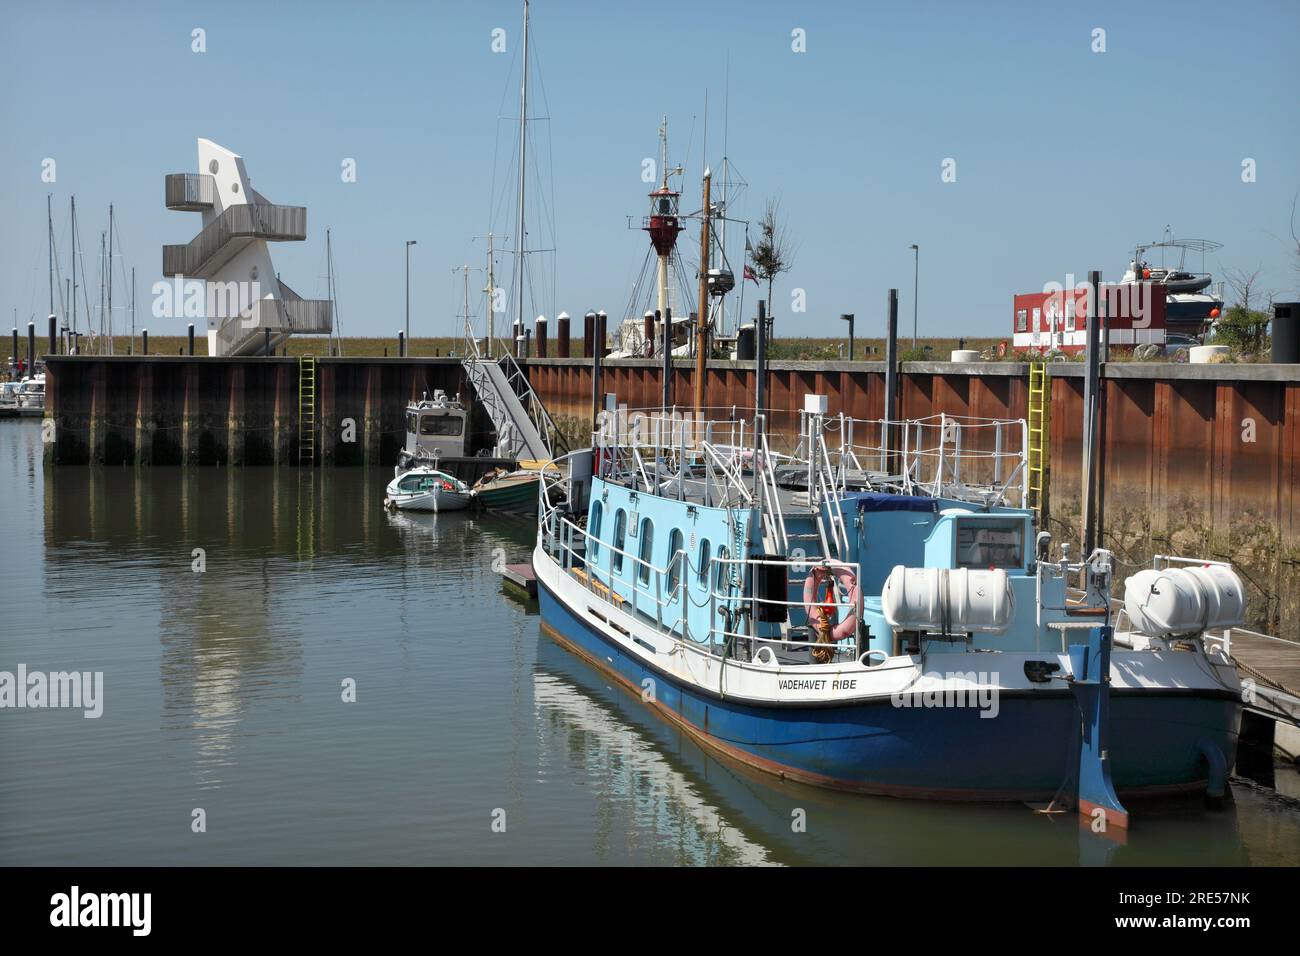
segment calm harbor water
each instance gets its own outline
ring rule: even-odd
[[[38,422],[0,422],[0,595],[0,671],[103,671],[103,715],[89,720],[78,710],[0,710],[0,864],[872,864],[1300,864],[1300,807],[1269,792],[1237,783],[1228,806],[1213,812],[1196,800],[1137,805],[1128,845],[1115,849],[1080,831],[1073,817],[1037,815],[1023,806],[942,805],[845,796],[777,782],[717,761],[540,633],[538,615],[502,597],[493,557],[515,560],[531,550],[532,522],[462,515],[390,516],[380,505],[390,470],[44,469]],[[198,808],[206,818],[206,833],[191,829]],[[356,702],[342,700],[348,680],[356,682]],[[793,827],[797,809],[807,816],[803,833]]]

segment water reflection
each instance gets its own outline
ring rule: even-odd
[[[1158,864],[1243,865],[1249,861],[1237,830],[1237,808],[1231,801],[1222,811],[1206,811],[1199,800],[1139,804],[1134,808],[1137,824],[1123,847],[1080,830],[1073,814],[1041,815],[1021,805],[949,804],[847,795],[785,782],[718,759],[543,634],[539,638],[535,691],[539,710],[539,735],[561,735],[568,743],[568,761],[599,780],[610,808],[631,805],[638,817],[638,828],[681,835],[683,862],[740,863],[752,847],[762,849],[764,862],[834,865],[1022,865],[1029,860],[1038,865],[1153,865]],[[795,811],[806,812],[806,832],[795,832]],[[734,829],[735,850],[721,837]]]

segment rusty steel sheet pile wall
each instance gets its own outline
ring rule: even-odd
[[[55,465],[297,465],[299,454],[299,362],[293,358],[260,358],[50,356],[47,364],[47,409],[53,428],[45,459]],[[439,388],[463,396],[471,410],[471,432],[489,429],[456,359],[317,359],[316,402],[318,465],[392,465],[403,444],[405,404]]]
[[[1113,363],[1105,367],[1101,451],[1101,542],[1118,556],[1120,581],[1154,553],[1188,554],[1234,561],[1250,584],[1253,625],[1300,637],[1300,367],[1264,365],[1180,365]],[[45,458],[54,465],[272,465],[297,463],[299,365],[293,358],[50,357],[47,412],[53,424]],[[491,430],[456,359],[319,358],[317,387],[318,465],[392,465],[403,441],[405,403],[437,388],[460,395],[471,409],[471,431],[481,443]],[[908,419],[945,415],[993,419],[1024,419],[1028,411],[1028,366],[1020,363],[924,363],[904,363],[899,379],[899,415]],[[884,414],[884,365],[877,362],[773,362],[767,380],[769,426],[783,443],[794,442],[805,394],[826,394],[830,415],[879,420]],[[1048,526],[1058,541],[1079,542],[1083,367],[1068,361],[1051,365]],[[533,386],[563,430],[578,443],[591,432],[591,361],[583,359],[532,359],[522,363]],[[752,416],[755,387],[753,363],[711,362],[705,389],[708,417]],[[601,388],[630,408],[658,408],[663,393],[657,360],[605,360]],[[685,412],[693,405],[694,370],[683,361],[675,364],[670,398]],[[965,447],[991,451],[991,433],[964,434]],[[857,443],[875,444],[875,439],[857,434]],[[355,440],[344,439],[350,421]]]

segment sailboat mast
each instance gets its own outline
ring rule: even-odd
[[[74,344],[77,325],[76,296],[77,289],[76,276],[77,236],[76,223],[75,196],[71,196],[71,249],[72,265],[71,288],[72,310],[72,326],[71,331]]]
[[[494,234],[490,231],[488,235],[487,260],[487,274],[488,278],[486,290],[487,296],[488,323],[487,328],[487,357],[492,359],[494,348],[495,284],[494,279]]]
[[[99,280],[101,297],[99,321],[99,334],[101,341],[100,345],[101,355],[103,346],[102,342],[104,334],[104,267],[105,245],[105,234],[101,231],[101,250],[99,259],[100,265],[100,273]]]
[[[524,0],[522,56],[521,108],[520,113],[517,229],[516,236],[516,268],[517,304],[514,349],[518,356],[519,340],[524,328],[524,261],[526,166],[528,65],[528,41],[529,9],[528,0]]]
[[[54,316],[54,244],[52,220],[52,196],[47,194],[47,221],[49,272],[49,314]]]
[[[113,207],[110,203],[109,212],[108,243],[107,278],[107,336],[108,354],[113,354],[112,296],[112,266],[113,244]]]

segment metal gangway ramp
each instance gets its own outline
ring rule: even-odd
[[[497,455],[523,461],[547,462],[569,451],[567,443],[514,358],[507,353],[498,360],[481,356],[475,342],[471,338],[462,364],[478,398],[482,402],[497,433]]]

